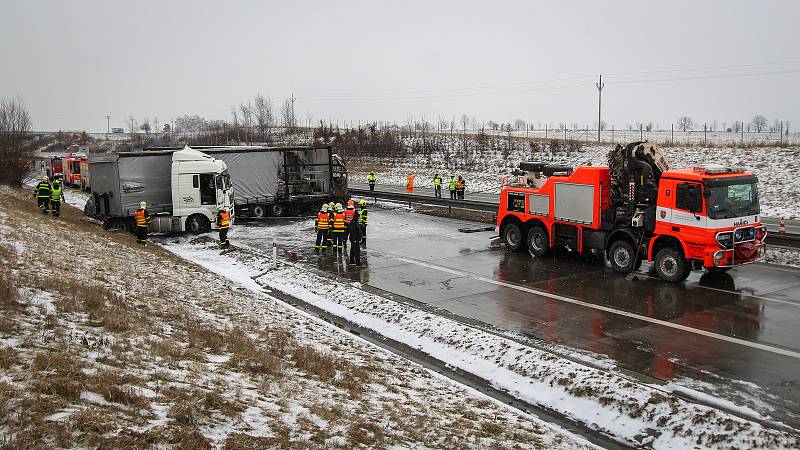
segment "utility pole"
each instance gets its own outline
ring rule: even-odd
[[[601,114],[602,92],[602,88],[605,86],[602,82],[602,76],[600,73],[599,77],[599,81],[596,85],[598,92],[599,97],[598,98],[598,135],[597,139],[598,143],[600,142],[601,138],[600,139],[601,127]]]
[[[293,93],[291,93],[290,102],[291,100],[291,117],[290,119],[292,123],[290,126],[294,126],[295,118],[295,114],[294,103],[296,99],[293,95]]]
[[[106,115],[105,117],[107,120],[107,134],[110,133],[110,115]]]

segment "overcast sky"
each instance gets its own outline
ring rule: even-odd
[[[683,114],[699,122],[749,120],[757,113],[800,126],[800,1],[791,1],[469,1],[111,1],[65,1],[3,0],[0,6],[0,96],[21,96],[29,107],[37,130],[82,129],[105,132],[107,115],[112,115],[111,126],[124,126],[125,116],[158,118],[162,123],[181,114],[198,114],[211,119],[229,119],[231,106],[261,93],[279,104],[294,93],[299,118],[404,121],[410,118],[459,117],[463,114],[500,122],[521,118],[535,124],[577,123],[583,126],[597,121],[597,74],[604,74],[603,120],[620,128],[630,123],[651,121],[667,128]]]

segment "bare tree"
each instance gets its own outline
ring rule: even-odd
[[[233,129],[237,136],[237,141],[241,140],[240,139],[239,137],[240,125],[238,112],[236,106],[232,106],[231,108],[231,112],[232,122]]]
[[[757,114],[752,118],[752,122],[751,122],[756,131],[759,132],[767,128],[767,124],[768,122],[766,117],[762,115]]]
[[[272,103],[270,99],[258,94],[254,100],[254,107],[255,119],[261,138],[264,139],[268,136],[269,129],[272,125],[274,121]]]
[[[741,122],[739,121],[734,121],[732,127],[732,131],[737,133],[741,131]]]
[[[284,125],[287,129],[287,132],[292,132],[294,127],[296,126],[296,120],[292,103],[290,99],[286,99],[281,108],[281,114],[283,121]]]
[[[159,125],[159,121],[157,116],[156,115],[153,119],[152,126],[154,132],[157,133],[161,131],[162,129],[163,128]]]
[[[239,107],[241,115],[242,123],[245,130],[245,141],[250,141],[249,136],[252,131],[253,120],[252,107],[251,103],[249,101],[246,103],[241,103]]]
[[[691,117],[687,116],[681,116],[678,120],[677,124],[680,130],[681,129],[684,133],[685,131],[693,129],[694,125],[694,123]]]
[[[32,124],[28,110],[21,98],[1,98],[0,103],[0,183],[16,186],[20,186],[26,173],[31,168],[27,166],[32,150],[26,144]]]
[[[525,129],[525,126],[526,124],[524,120],[519,118],[514,120],[514,127],[517,131]]]
[[[142,119],[141,124],[139,127],[140,130],[147,134],[149,134],[151,130],[151,126],[150,123],[149,118],[146,117]]]
[[[463,130],[467,130],[466,129],[469,124],[470,119],[469,118],[466,114],[462,114],[460,122],[462,126]]]

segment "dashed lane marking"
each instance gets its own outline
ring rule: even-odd
[[[651,323],[727,342],[797,359],[800,359],[800,353],[791,350],[736,338],[663,320],[653,318],[601,305],[594,304],[548,292],[517,285],[433,264],[403,257],[394,257],[394,259],[408,263],[456,275],[463,276],[488,283],[553,299],[602,311]]]

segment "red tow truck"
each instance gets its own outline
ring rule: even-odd
[[[766,227],[761,223],[756,177],[745,169],[707,164],[683,170],[671,170],[660,149],[644,141],[617,147],[608,154],[608,166],[581,166],[574,168],[538,162],[521,163],[519,168],[527,173],[526,182],[507,186],[501,191],[497,222],[499,234],[509,251],[528,250],[534,257],[543,257],[556,247],[563,247],[580,252],[603,251],[616,271],[626,273],[637,271],[643,260],[652,261],[657,275],[665,281],[676,282],[686,279],[692,270],[726,271],[733,267],[762,260],[765,254]]]

